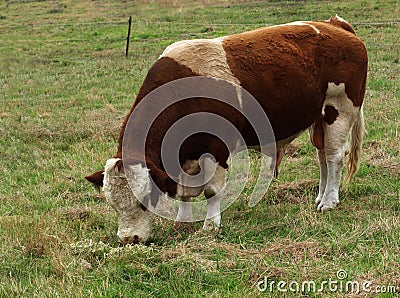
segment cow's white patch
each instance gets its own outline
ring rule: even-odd
[[[307,22],[301,21],[297,21],[289,23],[285,24],[281,24],[279,25],[270,26],[270,28],[276,27],[289,26],[307,26],[311,28],[318,34],[320,34],[320,30],[315,26],[314,25]]]
[[[151,185],[149,173],[149,169],[143,166],[139,162],[139,164],[130,165],[124,170],[128,171],[127,175],[129,179],[128,181],[131,188],[136,197],[142,200],[145,196],[149,195],[151,191]]]
[[[314,30],[317,34],[320,34],[320,30],[315,26],[307,22],[300,21],[296,22],[289,23],[289,24],[294,25],[304,26],[308,26]]]
[[[234,84],[240,85],[239,81],[232,72],[227,62],[225,51],[222,44],[223,40],[223,37],[219,38],[213,39],[200,39],[179,41],[167,47],[160,57],[168,57],[173,59],[180,64],[190,68],[194,72],[199,75],[204,76],[222,79],[230,82]]]
[[[113,158],[108,160],[105,167],[104,175],[103,188],[107,202],[115,209],[119,216],[119,225],[117,234],[122,243],[136,243],[140,241],[145,241],[150,237],[153,214],[150,212],[141,208],[141,202],[135,196],[127,181],[123,168],[120,172],[116,164],[120,159]],[[132,177],[136,178],[132,182],[136,189],[137,194],[145,196],[149,194],[151,190],[148,175],[148,169],[144,170],[141,165],[134,165],[130,167],[129,171],[134,171]]]
[[[341,98],[347,98],[347,94],[345,92],[345,84],[343,83],[338,84],[338,85],[332,82],[330,82],[329,84],[328,82],[328,87],[326,93],[326,98],[325,102],[330,101],[334,101],[339,103],[340,105]],[[339,98],[339,102],[338,100]]]
[[[324,139],[324,150],[319,153],[321,176],[319,193],[316,202],[318,204],[317,209],[322,211],[334,208],[339,202],[339,188],[344,157],[346,152],[347,142],[350,130],[357,117],[360,108],[354,106],[352,102],[348,97],[345,91],[345,83],[337,85],[334,83],[329,83],[327,88],[323,111],[326,105],[332,105],[338,112],[338,117],[333,123],[329,124],[325,122],[323,123]]]

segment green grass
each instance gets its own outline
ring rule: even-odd
[[[339,268],[349,273],[346,281],[372,281],[374,285],[395,285],[400,293],[400,167],[399,6],[397,0],[373,1],[222,1],[212,4],[207,1],[28,1],[4,1],[0,3],[0,282],[0,297],[208,297],[283,296],[279,291],[259,293],[255,285],[266,276],[273,281],[314,281],[318,284],[325,280],[334,279]],[[173,231],[171,221],[156,218],[154,235],[146,246],[121,247],[116,236],[117,216],[104,200],[82,177],[102,168],[106,160],[115,153],[119,128],[149,67],[168,44],[181,39],[215,37],[255,28],[297,20],[326,19],[336,13],[353,23],[359,37],[363,39],[368,49],[370,61],[364,111],[368,135],[365,140],[361,168],[349,189],[341,192],[341,203],[338,209],[327,213],[317,213],[313,204],[319,177],[316,155],[305,134],[294,142],[281,167],[279,179],[274,180],[266,196],[255,208],[248,208],[246,192],[223,214],[223,229],[217,234],[200,232],[201,222],[194,225],[195,231]],[[134,17],[129,58],[124,57],[127,21],[130,14]],[[346,293],[305,293],[312,297],[341,297]],[[395,294],[371,294],[371,297],[394,297]],[[285,293],[290,298],[300,294]]]

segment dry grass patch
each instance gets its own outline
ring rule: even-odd
[[[396,175],[400,175],[400,162],[399,157],[396,157],[391,154],[387,152],[387,147],[382,142],[378,141],[371,141],[366,144],[364,150],[366,156],[365,161],[368,166],[371,166],[384,169],[392,174]]]
[[[274,200],[276,202],[274,203],[287,202],[295,204],[310,202],[310,198],[308,195],[304,195],[308,192],[316,190],[318,186],[319,180],[315,179],[307,180],[294,181],[285,183],[281,183],[277,185],[272,185],[269,189],[270,192],[273,192],[276,196]]]
[[[67,218],[73,221],[76,220],[84,221],[88,219],[91,213],[91,210],[87,207],[81,207],[77,208],[72,208],[66,211],[65,214]]]

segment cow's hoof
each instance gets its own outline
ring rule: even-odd
[[[204,222],[203,226],[203,230],[206,231],[219,231],[220,227],[220,224],[215,222],[214,220],[210,219],[206,219]]]
[[[317,211],[326,211],[336,208],[336,207],[338,203],[339,202],[328,202],[324,201],[326,202],[321,201],[318,205],[317,207]]]
[[[322,200],[322,198],[323,197],[319,196],[315,199],[315,206],[318,207]]]
[[[317,211],[324,212],[322,211],[327,211],[335,208],[335,206],[331,206],[322,204],[319,204],[317,208]]]
[[[332,191],[327,194],[325,194],[320,200],[319,198],[320,196],[317,197],[316,202],[317,210],[320,211],[325,211],[336,208],[336,207],[339,203],[339,199],[338,194]]]

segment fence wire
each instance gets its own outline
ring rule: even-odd
[[[56,48],[68,43],[85,43],[88,47],[92,47],[92,52],[96,51],[93,47],[100,44],[112,43],[113,47],[109,48],[115,57],[117,51],[121,53],[121,57],[125,54],[126,35],[128,20],[121,21],[93,22],[69,22],[59,23],[37,24],[29,27],[30,31],[42,28],[80,27],[84,30],[89,27],[103,26],[120,27],[120,35],[111,34],[103,37],[95,36],[87,38],[36,38],[34,33],[29,38],[9,39],[3,37],[1,47],[9,49],[10,57],[0,57],[0,62],[8,62],[5,60],[15,58],[15,50],[33,45],[32,49],[36,54],[36,56],[31,54],[17,58],[23,60],[33,60],[38,59],[46,60],[46,63],[57,63],[63,60],[74,63],[90,57],[83,58],[78,51],[74,57],[70,52],[67,58],[62,51],[51,56],[43,52],[44,49],[48,50],[48,47],[53,45]],[[159,35],[164,35],[161,37],[153,36],[141,37],[141,33],[137,31],[132,36],[129,56],[152,57],[143,63],[150,67],[151,63],[154,62],[152,58],[160,54],[162,50],[162,46],[154,46],[148,49],[147,45],[152,44],[158,44],[187,39],[207,37],[212,37],[213,32],[194,32],[193,27],[208,26],[212,28],[220,27],[224,28],[229,27],[231,31],[232,28],[251,27],[256,28],[270,24],[250,23],[200,23],[136,20],[132,25],[135,32],[135,25],[143,29],[156,26],[159,26],[160,30]],[[393,39],[392,42],[384,42],[380,39],[368,40],[367,48],[374,51],[374,55],[381,55],[388,51],[398,52],[400,47],[397,40]],[[389,20],[385,21],[365,21],[351,22],[355,28],[367,28],[378,29],[381,27],[393,27],[397,29],[400,24],[400,20]],[[21,99],[13,99],[11,96],[4,93],[1,97],[2,101],[7,101],[7,103],[25,104],[25,100]],[[0,28],[0,33],[5,31],[9,32],[16,29],[26,28],[26,26],[17,25],[15,26]],[[174,32],[174,26],[186,27],[186,33],[178,32]],[[52,102],[66,104],[65,99],[54,99],[53,97]],[[35,99],[36,103],[49,102],[48,98]],[[7,80],[7,74],[0,75],[0,80]]]

